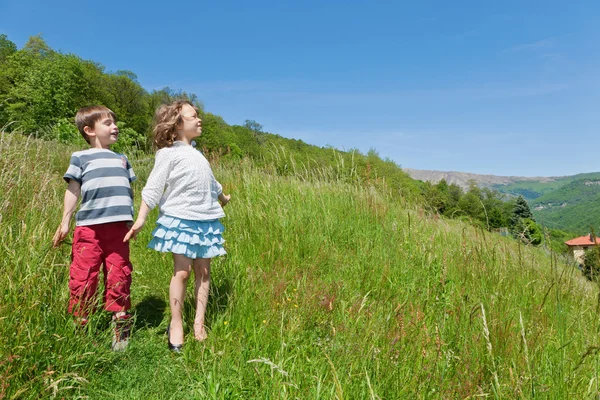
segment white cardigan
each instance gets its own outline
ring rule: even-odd
[[[181,141],[175,141],[172,146],[160,149],[156,154],[154,167],[142,192],[142,199],[150,209],[159,206],[161,214],[182,219],[204,221],[222,218],[225,214],[218,200],[218,196],[222,193],[222,186],[214,177],[210,165],[202,153],[191,146]]]

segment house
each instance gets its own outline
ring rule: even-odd
[[[585,252],[588,248],[594,246],[594,242],[591,234],[584,236],[578,237],[565,242],[565,244],[569,247],[569,251],[573,259],[577,264],[582,265],[584,264]],[[596,245],[600,245],[600,238],[596,237]]]

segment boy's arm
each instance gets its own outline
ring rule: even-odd
[[[81,191],[81,187],[80,183],[72,179],[70,179],[64,198],[64,205],[63,218],[53,238],[53,246],[56,247],[65,239],[69,232],[70,228],[70,221],[77,206]]]

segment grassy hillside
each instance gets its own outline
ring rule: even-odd
[[[188,334],[184,354],[178,357],[167,350],[165,330],[168,319],[168,286],[172,265],[170,257],[145,249],[153,224],[145,228],[131,248],[134,266],[133,301],[136,323],[130,348],[124,353],[111,353],[107,314],[99,314],[86,332],[75,331],[67,312],[69,246],[51,250],[50,241],[60,218],[64,183],[60,180],[73,148],[4,134],[0,141],[0,243],[3,277],[0,282],[0,398],[83,397],[92,399],[301,398],[591,398],[599,394],[597,288],[584,280],[577,270],[550,259],[541,249],[523,248],[513,240],[486,233],[457,221],[433,218],[382,185],[354,184],[352,163],[319,169],[290,168],[292,161],[281,154],[265,166],[246,160],[213,160],[214,173],[233,197],[225,219],[228,256],[215,261],[208,315],[209,339],[200,345]],[[139,179],[134,188],[137,197],[154,161],[145,155],[131,158]],[[187,333],[191,332],[192,304],[186,304]]]
[[[597,231],[600,221],[600,180],[596,179],[582,179],[570,183],[558,189],[548,193],[529,203],[536,218],[552,226],[558,226],[582,234],[588,233],[592,225]]]
[[[571,176],[559,177],[551,181],[520,181],[505,185],[494,185],[493,187],[500,192],[516,196],[521,195],[527,200],[531,201],[550,193],[567,185],[578,180],[585,179],[600,179],[600,172],[595,172],[591,173],[584,173]]]

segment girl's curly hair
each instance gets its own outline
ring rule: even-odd
[[[157,110],[154,117],[153,135],[154,139],[153,143],[156,150],[166,147],[172,146],[177,137],[177,131],[183,122],[181,114],[182,107],[187,104],[193,107],[198,112],[198,108],[189,101],[184,99],[180,99],[168,104],[161,105]]]

